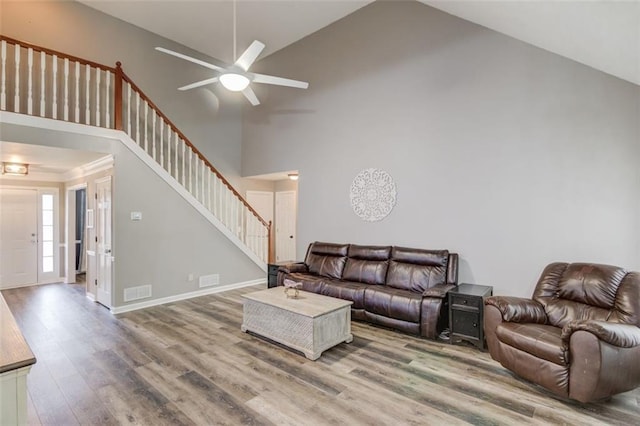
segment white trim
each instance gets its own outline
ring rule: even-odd
[[[259,279],[221,286],[176,295],[133,304],[110,308],[111,314],[118,314],[155,306],[182,300],[203,296],[255,285],[264,284],[267,282],[263,277]]]
[[[114,160],[113,155],[105,155],[107,156],[98,159],[86,164],[77,167],[73,169],[66,172],[62,175],[64,182],[69,182],[69,181],[85,177],[93,174],[111,169],[114,165]],[[86,182],[83,186],[86,187]],[[75,188],[75,186],[68,188]]]
[[[85,294],[88,299],[93,302],[96,302],[95,295],[92,293],[87,292],[89,291],[85,291]]]

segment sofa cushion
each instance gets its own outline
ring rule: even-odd
[[[496,329],[496,336],[500,342],[530,354],[537,358],[541,358],[561,366],[567,366],[569,361],[562,344],[561,333],[561,329],[557,327],[549,325],[526,323],[510,323],[506,322],[499,325]]]
[[[366,246],[362,245],[350,244],[348,251],[348,257],[352,259],[358,259],[376,261],[385,261],[389,260],[392,247],[390,246]]]
[[[391,318],[415,323],[419,323],[420,319],[422,296],[421,294],[386,286],[370,286],[365,290],[364,297],[364,307],[366,311],[376,314]]]
[[[325,279],[320,293],[321,294],[328,296],[353,301],[352,309],[364,309],[364,297],[365,289],[370,285],[356,282],[344,281],[332,279]]]
[[[348,255],[342,278],[350,281],[381,285],[385,283],[388,265],[388,261],[391,250],[391,246],[362,246],[353,244],[349,246]]]
[[[323,278],[313,275],[306,273],[290,273],[285,278],[302,284],[301,290],[306,291],[317,293],[321,293],[322,290],[325,284],[324,283]]]
[[[423,250],[398,247],[393,247],[386,280],[386,285],[396,288],[410,291],[420,293],[433,286],[445,283],[447,270],[447,265],[449,254],[447,250]]]
[[[310,247],[305,262],[308,266],[310,272],[314,274],[326,277],[340,279],[346,262],[346,258],[349,246],[346,244],[340,244],[313,242]]]

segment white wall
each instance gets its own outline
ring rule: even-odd
[[[415,2],[376,2],[258,63],[256,71],[310,81],[310,89],[261,88],[262,107],[245,111],[243,122],[243,175],[255,175],[294,169],[300,170],[298,258],[302,258],[309,242],[317,240],[449,249],[461,254],[461,281],[492,285],[496,294],[530,296],[541,269],[551,261],[588,261],[615,264],[640,271],[640,128],[640,87]],[[372,167],[382,168],[394,177],[398,193],[396,209],[382,222],[364,223],[353,213],[349,200],[349,186],[359,170]]]

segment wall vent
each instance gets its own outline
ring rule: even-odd
[[[199,288],[214,286],[219,284],[219,274],[210,274],[212,275],[207,275],[199,277]]]
[[[126,288],[124,291],[124,301],[126,302],[141,299],[147,298],[151,297],[152,293],[152,285],[144,285],[142,286]]]

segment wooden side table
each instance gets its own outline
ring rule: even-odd
[[[468,284],[460,284],[455,290],[448,292],[449,304],[450,332],[450,343],[455,343],[462,340],[469,342],[482,351],[485,346],[484,332],[483,328],[484,298],[492,295],[493,287],[480,285]]]

